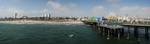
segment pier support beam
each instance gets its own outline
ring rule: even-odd
[[[149,36],[148,27],[145,27],[145,37],[148,41],[149,40]]]
[[[129,29],[131,28],[127,27],[127,38],[125,38],[129,40],[130,38],[130,30]]]
[[[117,30],[118,29],[113,29],[113,35],[112,33],[113,37],[117,37],[117,33],[118,35]]]
[[[102,32],[103,30],[102,34],[104,37],[105,33],[105,29],[106,28],[102,27]]]
[[[99,26],[100,30],[101,35],[103,32],[103,28]]]
[[[97,28],[99,34],[100,32],[101,34],[101,30],[100,27],[97,26],[98,30]]]
[[[125,29],[121,28],[121,36],[124,37],[124,30]]]
[[[107,29],[107,40],[111,39],[110,38],[110,29]]]
[[[138,27],[134,27],[134,37],[137,38],[139,37],[138,32]]]
[[[117,36],[119,40],[120,38],[120,29],[117,29]]]
[[[108,30],[110,31],[110,36],[113,36],[113,29]]]

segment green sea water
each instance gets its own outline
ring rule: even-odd
[[[133,40],[112,40],[114,39],[107,40],[99,34],[94,31],[93,30],[90,26],[84,25],[56,25],[40,24],[18,24],[20,25],[16,24],[0,24],[0,44],[137,44],[137,42]],[[149,44],[148,42],[150,41],[144,41],[139,43],[144,44]],[[70,36],[71,35],[73,36]]]

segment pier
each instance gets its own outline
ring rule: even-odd
[[[125,34],[124,33],[122,26],[110,25],[98,25],[98,27],[97,27],[101,34],[102,32],[102,35],[107,36],[106,39],[110,39],[110,36],[115,37],[117,37],[117,39],[120,39],[121,36]]]
[[[132,27],[134,28],[134,37],[138,38],[139,36],[139,28],[142,27],[144,28],[145,32],[145,39],[149,40],[149,29],[150,25],[142,24],[122,24],[122,26],[127,27],[129,30],[131,26]]]
[[[133,37],[135,38],[135,40],[139,40],[139,28],[141,28],[141,27],[144,28],[144,38],[145,38],[145,40],[149,40],[149,27],[150,27],[150,25],[149,25],[148,24],[146,25],[146,24],[120,24],[120,25],[107,25],[107,24],[100,24],[96,22],[83,22],[88,25],[95,26],[95,28],[94,29],[96,29],[96,32],[100,33],[102,36],[104,36],[106,39],[109,40],[109,39],[116,39],[119,40],[119,39],[127,39],[127,40],[130,40],[132,35],[131,35],[131,31],[130,28],[134,28],[134,30],[133,30]],[[125,29],[125,27],[127,28]],[[125,31],[126,30],[126,31]]]

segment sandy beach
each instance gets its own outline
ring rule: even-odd
[[[17,20],[13,21],[0,21],[0,23],[7,24],[83,24],[83,22],[79,21],[65,21],[61,22],[53,21],[41,21],[29,20]]]

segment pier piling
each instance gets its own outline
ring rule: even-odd
[[[134,29],[134,37],[137,38],[139,37],[138,32],[138,27],[135,26]]]
[[[107,29],[107,40],[111,39],[110,38],[110,29]]]
[[[117,35],[119,41],[120,38],[120,29],[117,29]]]
[[[106,28],[102,27],[102,32],[103,30],[102,34],[104,37],[105,33],[105,29]]]
[[[129,29],[131,28],[127,27],[127,38],[125,38],[129,40],[130,36],[130,30]]]
[[[149,36],[148,27],[145,27],[145,37],[148,41],[149,40]]]

